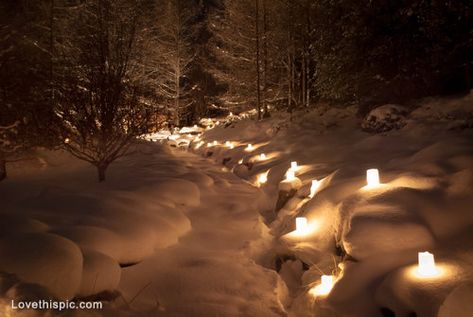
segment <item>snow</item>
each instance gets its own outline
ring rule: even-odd
[[[257,123],[251,118],[255,113],[244,113],[223,118],[202,119],[199,126],[143,137],[156,143],[143,141],[137,148],[138,153],[112,164],[106,183],[96,184],[94,170],[63,153],[42,151],[39,160],[25,169],[23,163],[12,169],[10,179],[1,183],[2,210],[0,258],[9,260],[0,262],[0,279],[0,298],[2,302],[23,296],[54,296],[64,298],[95,296],[102,292],[117,292],[119,296],[109,301],[102,312],[80,312],[81,316],[309,316],[379,316],[385,314],[428,316],[467,316],[471,309],[473,270],[472,242],[473,166],[473,132],[469,125],[473,104],[472,94],[461,98],[449,99],[426,99],[402,111],[402,124],[378,134],[364,132],[355,106],[343,108],[320,106],[315,109],[294,112],[290,122],[286,113],[273,113],[272,117]],[[27,241],[32,235],[40,237],[33,245],[52,253],[46,265],[61,274],[74,268],[75,282],[65,285],[41,278],[43,270],[22,261],[26,255],[11,246],[18,241]],[[427,280],[414,276],[418,253],[424,250],[434,254],[443,275]],[[334,275],[335,285],[327,295],[314,297],[309,290],[320,283],[321,275]],[[374,167],[379,170],[381,184],[367,187],[366,170]],[[373,110],[372,115],[381,121],[398,106],[387,105]],[[302,232],[295,231],[295,217],[307,217],[308,227]],[[292,161],[299,163],[293,179],[285,180]],[[311,193],[312,180],[319,180],[317,190]],[[69,256],[58,259],[54,256],[61,251]],[[52,272],[46,270],[43,276],[50,277]]]
[[[58,298],[63,299],[71,299],[77,292],[81,283],[83,256],[78,246],[71,241],[50,233],[30,233],[19,236],[12,236],[0,239],[0,255],[2,260],[0,263],[0,271],[14,273],[22,280],[29,283],[36,283],[45,287]]]

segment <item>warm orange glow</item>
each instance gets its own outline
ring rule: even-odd
[[[260,186],[266,183],[267,183],[267,176],[269,171],[262,173],[258,175],[257,180],[257,185]]]
[[[265,161],[267,157],[266,156],[264,153],[261,153],[259,157],[259,159],[263,161],[264,159]]]
[[[218,143],[215,139],[215,141],[213,141],[213,145],[216,146],[218,145]]]
[[[204,143],[205,142],[201,141],[197,143],[195,147],[195,149],[199,149]]]
[[[333,287],[334,283],[334,276],[332,275],[322,275],[321,278],[321,283],[315,286],[309,290],[309,294],[310,294],[315,297],[324,296],[328,295],[331,291]]]
[[[243,159],[240,159],[238,162],[238,164],[242,164],[243,163]]]
[[[254,148],[252,144],[248,144],[245,150],[245,151],[250,152],[254,150]]]
[[[70,139],[69,138],[65,138],[64,142],[65,144],[69,144],[70,143]]]

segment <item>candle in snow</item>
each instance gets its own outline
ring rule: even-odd
[[[287,181],[291,181],[295,179],[295,173],[293,169],[288,169],[288,171],[286,173],[286,179]]]
[[[298,233],[302,233],[307,231],[308,227],[308,222],[306,217],[296,217],[295,220],[296,226],[296,230]]]
[[[375,187],[379,185],[380,184],[379,173],[378,169],[368,169],[366,172],[367,182],[367,186],[370,187]]]
[[[321,278],[321,283],[310,290],[309,293],[315,297],[320,296],[324,296],[329,294],[333,287],[334,283],[333,279],[334,279],[333,275],[322,275]]]
[[[320,185],[320,182],[317,180],[312,180],[310,191],[309,197],[312,198],[314,197]]]
[[[419,252],[418,255],[418,264],[417,273],[421,276],[425,277],[429,277],[438,275],[439,272],[435,264],[434,256],[432,253],[425,251],[427,252]]]

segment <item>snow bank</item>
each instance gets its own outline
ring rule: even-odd
[[[451,242],[460,235],[462,243],[470,236],[473,219],[471,212],[473,180],[473,133],[469,121],[473,112],[472,93],[465,97],[453,99],[427,99],[406,108],[396,105],[387,105],[374,109],[361,123],[356,117],[356,107],[340,108],[320,106],[316,110],[295,112],[289,122],[287,114],[273,113],[271,118],[257,123],[252,120],[240,120],[208,130],[200,137],[205,144],[217,141],[217,146],[189,147],[196,153],[226,167],[264,192],[269,201],[260,211],[270,228],[275,240],[270,255],[281,259],[273,268],[278,270],[290,290],[291,302],[288,309],[290,316],[375,316],[398,309],[374,298],[388,298],[393,294],[388,287],[380,287],[381,282],[391,274],[416,261],[417,251],[438,250],[450,258],[451,264],[470,272],[473,259],[466,255],[452,257]],[[331,293],[323,300],[317,300],[314,305],[307,286],[318,282],[322,270],[326,274],[335,269],[338,263],[344,270],[335,272],[339,278]],[[379,168],[382,183],[372,188],[366,187],[366,169]],[[297,161],[300,168],[295,175],[301,182],[295,187],[283,179],[292,161]],[[295,231],[295,217],[306,217],[311,227],[303,235]],[[324,180],[313,196],[309,197],[311,180]],[[405,289],[394,288],[397,297],[409,296]],[[451,289],[436,302],[437,309],[446,298]],[[281,194],[290,191],[292,195],[281,201]],[[458,287],[461,280],[454,280],[451,287]],[[258,182],[262,173],[266,175],[265,182]],[[263,152],[268,159],[258,159]],[[228,140],[234,147],[224,146]],[[310,269],[302,274],[301,267]],[[426,292],[426,298],[436,295]],[[374,134],[367,134],[362,130],[368,130]]]
[[[21,280],[45,286],[55,297],[67,299],[77,296],[87,296],[107,290],[115,290],[120,280],[121,270],[118,264],[134,264],[153,254],[156,249],[176,244],[179,238],[192,228],[184,210],[201,204],[198,181],[211,187],[213,183],[193,169],[176,162],[164,147],[152,145],[139,145],[139,154],[122,159],[110,168],[107,181],[102,184],[96,183],[93,168],[61,152],[53,153],[46,151],[40,153],[44,166],[34,172],[22,173],[16,171],[21,165],[13,167],[11,178],[0,184],[3,205],[0,225],[1,251],[0,271],[15,273]]]
[[[78,291],[81,283],[83,258],[81,251],[73,242],[59,236],[47,233],[36,233],[32,234],[26,234],[19,236],[11,236],[0,240],[0,271],[14,273],[24,281],[41,285],[46,287],[58,298],[66,300],[72,298]]]

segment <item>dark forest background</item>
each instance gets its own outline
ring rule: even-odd
[[[435,1],[431,0],[314,1],[304,0],[87,0],[1,0],[0,9],[0,180],[6,177],[6,163],[20,158],[32,148],[40,146],[64,148],[74,155],[97,166],[100,181],[105,179],[105,171],[109,164],[126,153],[137,136],[166,127],[177,127],[196,123],[200,118],[256,108],[260,120],[276,110],[292,112],[296,109],[316,107],[321,102],[337,106],[357,104],[361,116],[374,107],[387,103],[405,103],[412,99],[428,96],[467,93],[473,86],[473,3],[468,0]]]

